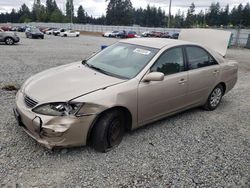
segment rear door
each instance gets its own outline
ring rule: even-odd
[[[216,85],[218,83],[220,72],[220,66],[212,56],[204,49],[198,46],[186,46],[186,53],[188,68],[188,81],[189,79],[188,86],[188,91],[187,98],[189,102],[189,105],[193,105],[202,103],[205,99],[206,100],[211,91]]]
[[[187,105],[186,97],[188,77],[187,76],[187,71],[185,71],[185,66],[183,52],[183,47],[177,47],[168,50],[163,53],[151,68],[149,72],[162,72],[165,76],[163,81],[140,82],[138,90],[138,122],[140,126],[150,121],[163,117],[167,114],[178,110],[182,108]]]

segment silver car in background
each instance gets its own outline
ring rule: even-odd
[[[5,44],[10,45],[12,45],[19,42],[20,40],[20,39],[15,32],[3,31],[5,30],[0,29],[0,42],[5,42]]]

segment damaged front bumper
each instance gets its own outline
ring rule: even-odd
[[[23,94],[18,91],[16,101],[16,106],[14,109],[14,114],[17,120],[19,125],[25,130],[25,132],[39,143],[49,149],[52,149],[56,147],[69,147],[82,146],[87,144],[88,134],[90,128],[97,115],[94,114],[86,116],[79,117],[73,116],[49,116],[37,114],[32,111],[28,108],[26,106],[23,99]]]

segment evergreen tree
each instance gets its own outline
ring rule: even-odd
[[[242,16],[244,20],[244,25],[246,26],[250,26],[250,2],[249,4],[248,2],[244,8]]]
[[[173,27],[177,28],[181,28],[184,27],[184,23],[185,19],[184,17],[184,13],[181,14],[181,10],[179,9],[177,13],[174,17],[175,18],[171,20],[173,20],[172,26],[173,24]]]
[[[195,11],[195,5],[196,4],[192,3],[188,10],[186,20],[186,26],[189,27],[189,28],[194,26],[195,22],[195,13],[194,15]]]
[[[50,21],[53,22],[60,22],[58,23],[63,22],[63,19],[64,17],[61,11],[61,9],[60,11],[57,7],[57,9],[55,9],[52,13],[50,17]]]
[[[112,25],[129,25],[133,23],[133,8],[132,4],[130,0],[110,0],[108,4],[107,10],[106,12],[107,24]]]
[[[19,10],[18,13],[19,18],[19,22],[23,23],[24,22],[30,22],[31,20],[31,14],[29,9],[26,4],[23,4]]]
[[[86,23],[86,21],[85,10],[84,10],[82,5],[80,5],[77,12],[77,22],[80,23]]]

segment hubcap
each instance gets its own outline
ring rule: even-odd
[[[7,44],[12,44],[13,43],[12,39],[8,39],[6,40]]]
[[[222,92],[220,88],[217,88],[212,92],[210,100],[210,104],[212,107],[216,107],[220,102],[222,96]]]

